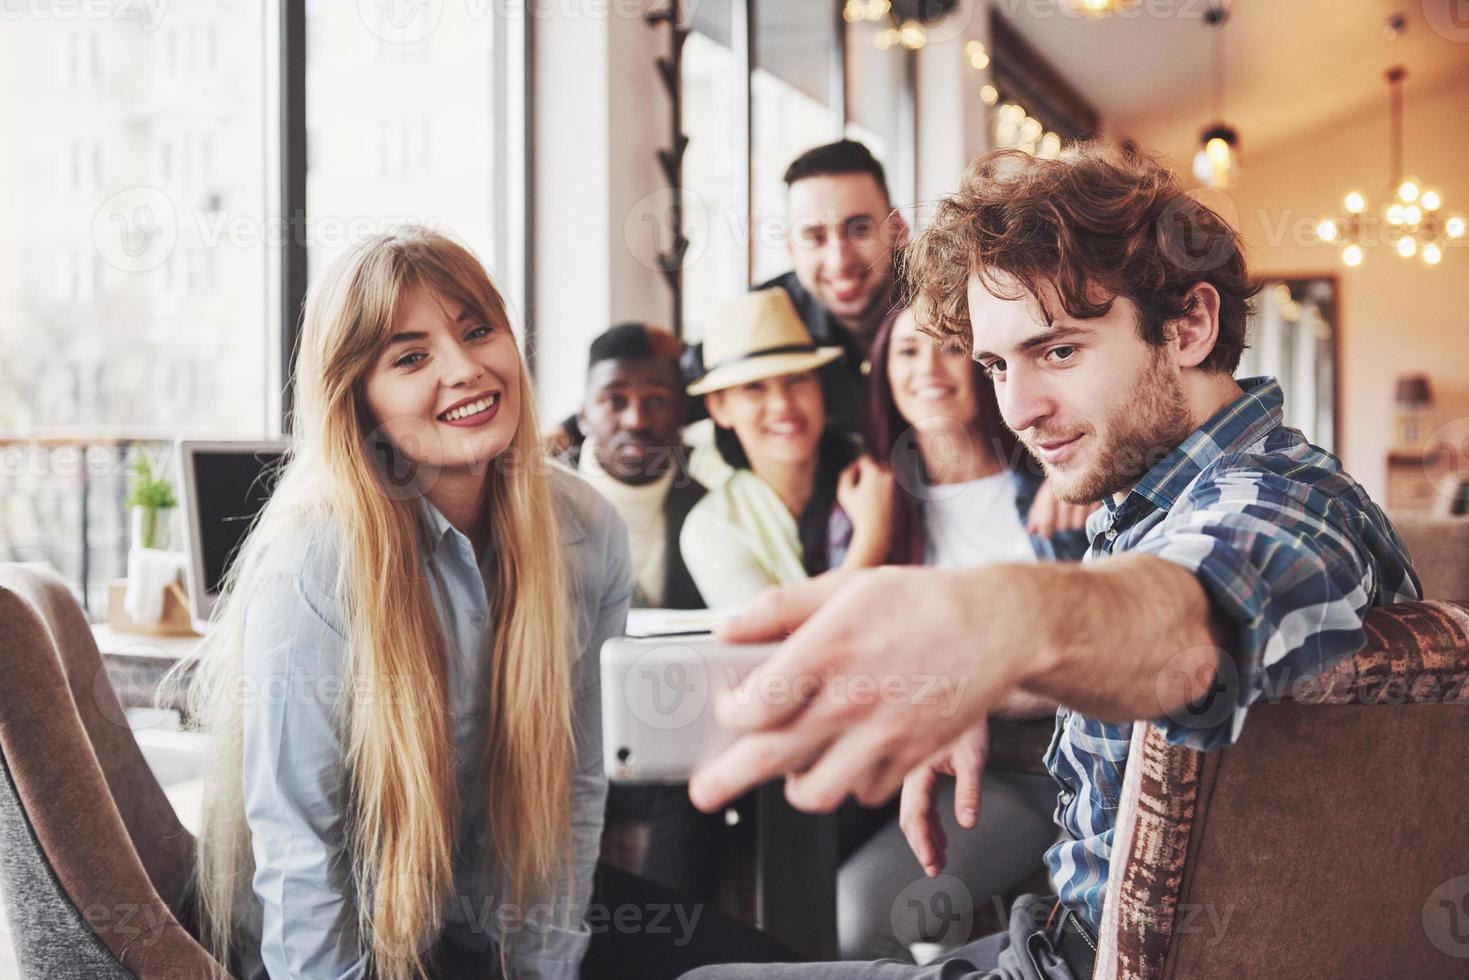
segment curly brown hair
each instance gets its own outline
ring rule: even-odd
[[[1016,300],[1021,294],[995,276],[1007,272],[1028,294],[1039,297],[1038,285],[1050,281],[1067,316],[1081,320],[1106,315],[1118,295],[1134,302],[1140,311],[1139,335],[1156,347],[1167,340],[1166,324],[1193,311],[1192,286],[1203,281],[1212,285],[1220,296],[1218,340],[1200,368],[1233,374],[1243,350],[1251,297],[1260,288],[1249,280],[1240,236],[1222,217],[1190,195],[1176,175],[1152,158],[1132,150],[1096,143],[1081,143],[1070,148],[1057,159],[1040,159],[1018,150],[996,150],[979,157],[966,170],[958,192],[940,200],[933,220],[908,247],[906,273],[920,322],[933,332],[957,337],[968,349],[971,339],[965,290],[971,273],[996,297]],[[1048,326],[1056,314],[1041,303]]]

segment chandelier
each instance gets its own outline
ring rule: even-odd
[[[1066,0],[1068,9],[1085,16],[1098,18],[1118,13],[1135,5],[1138,0]]]
[[[957,5],[957,0],[862,0],[845,0],[842,9],[843,19],[848,23],[887,23],[887,27],[873,35],[873,45],[882,50],[899,47],[909,50],[921,50],[928,41],[928,26],[943,18]]]
[[[1463,215],[1445,213],[1442,193],[1435,187],[1427,186],[1417,177],[1403,172],[1403,83],[1408,73],[1404,66],[1394,66],[1384,73],[1390,89],[1390,177],[1378,215],[1370,215],[1367,198],[1359,191],[1351,191],[1344,197],[1342,214],[1321,219],[1316,232],[1321,240],[1341,246],[1343,262],[1350,267],[1360,266],[1364,258],[1364,247],[1375,237],[1406,259],[1418,257],[1429,266],[1438,266],[1449,241],[1464,239],[1467,223]]]

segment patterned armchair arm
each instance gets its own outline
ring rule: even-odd
[[[1207,782],[1218,758],[1167,742],[1154,725],[1138,725],[1135,729],[1121,798],[1095,976],[1100,980],[1153,980],[1164,975],[1194,834],[1201,781]],[[1364,623],[1368,638],[1363,648],[1314,678],[1304,678],[1281,691],[1281,699],[1302,704],[1344,705],[1469,704],[1469,606],[1430,600],[1371,609]]]

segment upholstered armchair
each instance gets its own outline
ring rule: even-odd
[[[1206,754],[1168,744],[1154,726],[1137,725],[1123,793],[1095,977],[1141,980],[1259,977],[1410,977],[1421,980],[1469,975],[1469,607],[1438,601],[1374,608],[1367,617],[1368,644],[1312,682],[1290,685],[1287,700],[1253,705],[1237,744]]]

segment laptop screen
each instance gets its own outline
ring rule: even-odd
[[[190,531],[196,605],[212,605],[252,523],[273,490],[284,447],[269,447],[256,443],[232,447],[227,444],[184,445],[183,463],[186,468]],[[208,616],[208,609],[196,611],[203,616]]]

